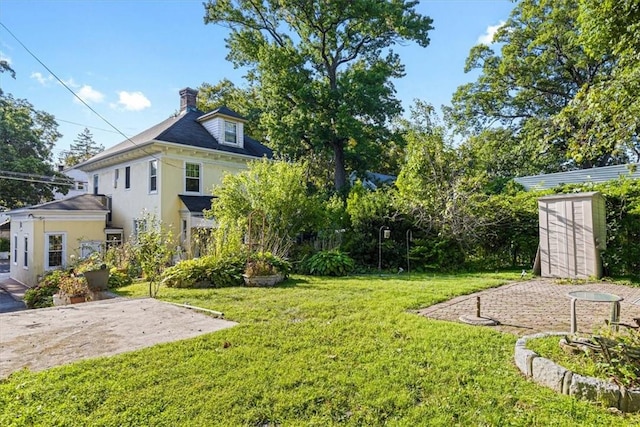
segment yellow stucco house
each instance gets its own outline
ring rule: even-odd
[[[19,255],[11,261],[11,277],[28,285],[34,285],[36,277],[49,268],[59,267],[46,262],[62,239],[62,266],[66,265],[72,253],[82,256],[82,248],[93,244],[122,243],[132,236],[146,213],[150,213],[177,232],[182,248],[191,248],[192,230],[201,227],[210,227],[213,223],[203,217],[203,209],[210,209],[213,185],[220,184],[224,174],[245,170],[249,161],[273,155],[270,149],[244,134],[245,118],[226,107],[221,107],[206,114],[196,108],[197,91],[189,88],[180,90],[180,109],[179,113],[76,166],[89,175],[89,194],[68,199],[77,201],[79,206],[65,205],[47,204],[11,212],[12,251]],[[89,200],[101,204],[101,209],[83,209]],[[77,217],[85,218],[79,222],[71,219]],[[58,223],[54,228],[53,217]],[[44,206],[58,206],[53,209]]]
[[[29,286],[37,285],[39,275],[49,270],[63,267],[70,263],[72,257],[84,257],[101,246],[105,237],[104,231],[107,223],[108,212],[105,197],[90,195],[80,195],[69,198],[46,203],[21,209],[10,211],[11,220],[10,233],[11,244],[10,261],[10,277]]]

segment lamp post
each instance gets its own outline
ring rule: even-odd
[[[390,237],[390,230],[388,226],[384,225],[379,228],[379,245],[378,268],[379,272],[381,270],[382,254],[382,246],[383,230],[384,232],[384,238],[387,239]]]
[[[410,273],[410,259],[409,255],[410,249],[410,242],[414,240],[413,239],[412,230],[408,229],[406,233],[406,237],[407,257],[407,273]]]

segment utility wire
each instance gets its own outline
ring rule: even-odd
[[[10,171],[0,170],[0,179],[5,179],[22,181],[36,183],[41,183],[67,186],[74,186],[76,182],[71,179],[72,178],[32,174]]]
[[[102,120],[119,134],[124,137],[127,141],[131,142],[135,147],[140,149],[152,158],[161,162],[163,161],[151,153],[142,148],[120,130],[88,104],[79,96],[44,63],[32,52],[27,47],[15,34],[0,21],[0,25],[44,68],[66,89],[85,106]],[[182,168],[169,163],[165,162],[163,163],[181,170]]]

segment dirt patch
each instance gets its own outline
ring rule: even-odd
[[[42,309],[0,314],[0,379],[24,367],[37,371],[87,358],[113,355],[159,344],[189,338],[234,326],[235,322],[215,318],[192,310],[149,298],[135,299],[116,298],[107,300]]]

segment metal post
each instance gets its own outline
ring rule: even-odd
[[[481,307],[480,296],[477,296],[476,307],[476,317],[481,317]]]
[[[381,247],[382,243],[382,234],[383,230],[389,230],[389,226],[384,225],[379,228],[379,243],[378,266],[378,270],[381,271],[381,263],[382,251]],[[386,232],[385,234],[385,238],[388,238]]]
[[[577,332],[577,325],[576,310],[576,306],[577,298],[572,298],[571,303],[571,333],[574,334]]]
[[[407,256],[407,273],[410,273],[410,259],[409,255],[410,247],[410,241],[414,240],[413,239],[412,232],[409,228],[406,233]]]

